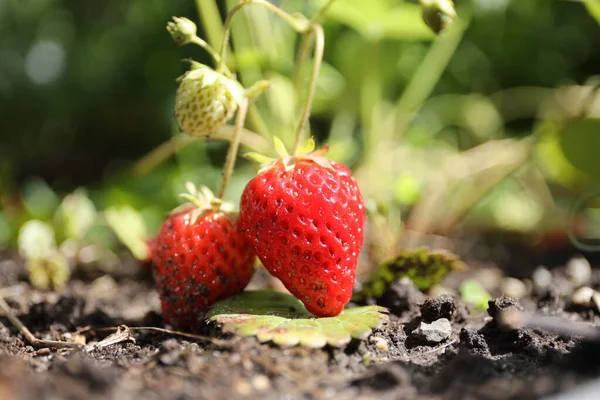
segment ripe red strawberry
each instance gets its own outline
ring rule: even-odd
[[[177,329],[193,330],[197,327],[207,307],[217,301],[243,291],[253,275],[255,255],[250,244],[240,232],[234,215],[221,211],[215,211],[209,208],[199,208],[191,203],[185,207],[175,212],[164,222],[156,239],[153,255],[155,278],[161,301],[162,311],[166,321]]]
[[[270,273],[280,279],[288,290],[303,302],[309,311],[318,316],[336,316],[351,299],[358,256],[363,242],[363,227],[365,215],[364,203],[356,182],[350,171],[343,165],[314,154],[302,157],[290,157],[276,162],[251,180],[243,192],[240,207],[240,222],[243,232],[252,243],[257,255]]]

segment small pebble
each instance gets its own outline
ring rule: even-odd
[[[43,348],[38,350],[37,349],[36,354],[37,356],[41,356],[50,355],[51,353],[51,349],[49,348]]]
[[[526,296],[528,291],[527,286],[520,280],[515,278],[509,277],[505,277],[502,282],[501,287],[501,292],[507,296],[517,298],[517,299],[522,298]]]
[[[422,341],[432,344],[436,344],[446,340],[450,337],[452,332],[452,328],[449,320],[445,318],[442,318],[430,323],[421,322],[419,326],[412,333],[414,337]]]
[[[371,336],[369,340],[370,340],[370,342],[374,344],[378,350],[382,351],[386,351],[389,350],[389,346],[387,340],[381,337],[377,336]]]
[[[535,290],[544,290],[550,287],[552,283],[553,278],[551,272],[543,266],[539,266],[534,272],[532,277]]]
[[[591,304],[592,298],[596,292],[592,288],[584,286],[574,291],[572,298],[572,304],[578,305],[587,306]]]
[[[592,272],[590,264],[588,260],[583,257],[579,256],[570,259],[566,267],[566,271],[572,283],[576,286],[582,286],[588,284],[592,276]]]
[[[256,375],[252,380],[252,385],[255,389],[259,391],[263,391],[269,389],[271,385],[269,380],[267,376],[263,375]]]
[[[239,378],[233,382],[233,387],[236,392],[243,396],[248,396],[252,391],[252,387],[246,380]]]

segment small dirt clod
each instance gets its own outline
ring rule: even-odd
[[[511,297],[501,296],[503,297],[493,299],[488,302],[489,307],[488,308],[488,313],[496,322],[500,316],[500,312],[509,308],[514,307],[521,311],[524,310],[523,306],[515,299]]]
[[[444,294],[434,298],[428,298],[420,305],[421,315],[425,321],[430,322],[443,318],[450,319],[454,314],[456,310],[455,300],[453,296]]]
[[[476,354],[487,355],[490,353],[488,345],[483,335],[477,332],[476,330],[468,328],[463,328],[460,332],[459,338],[461,344],[465,347],[471,352]]]
[[[416,288],[410,279],[400,279],[392,284],[381,297],[378,302],[381,305],[389,309],[392,314],[401,315],[405,312],[411,311],[411,308],[422,302],[425,296],[420,290]]]

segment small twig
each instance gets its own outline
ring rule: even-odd
[[[226,341],[217,339],[207,336],[200,335],[177,331],[156,327],[126,327],[131,331],[152,331],[185,337],[197,340],[206,341],[214,344],[223,346],[229,343]],[[103,327],[97,328],[89,327],[85,330],[80,330],[80,333],[91,331],[101,332],[104,331],[114,331],[119,329],[121,327]]]
[[[97,343],[86,346],[85,350],[89,352],[94,350],[103,348],[112,345],[127,341],[132,341],[134,344],[136,341],[131,332],[131,330],[127,325],[122,325],[116,328],[118,330],[101,341]]]
[[[422,353],[416,354],[412,356],[408,357],[408,361],[425,355],[431,354],[444,349],[456,343],[456,340],[453,340],[449,342],[432,349]]]
[[[42,347],[65,348],[82,348],[82,344],[62,341],[44,340],[36,338],[31,332],[13,312],[2,296],[0,296],[0,310],[4,312],[6,317],[13,325],[25,338],[33,347]]]

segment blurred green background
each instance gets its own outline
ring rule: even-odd
[[[597,88],[600,59],[599,3],[555,0],[456,0],[459,22],[439,37],[423,24],[419,2],[395,0],[336,0],[325,17],[326,51],[310,128],[319,142],[332,144],[331,156],[354,168],[368,201],[374,232],[397,239],[401,219],[412,229],[449,235],[457,226],[538,234],[565,225],[566,214],[573,201],[600,184],[600,167],[596,153],[600,150],[599,107]],[[213,141],[195,143],[141,178],[130,171],[139,158],[178,133],[172,114],[177,78],[187,67],[179,60],[190,57],[210,65],[210,58],[200,48],[176,46],[164,28],[171,16],[185,16],[199,23],[199,35],[218,48],[221,20],[236,1],[196,0],[108,0],[100,3],[66,0],[2,0],[0,8],[0,243],[13,243],[20,225],[29,218],[52,220],[61,197],[79,187],[85,187],[98,209],[126,203],[141,211],[152,232],[168,210],[176,205],[185,179],[217,189],[227,144]],[[260,79],[270,79],[273,85],[252,110],[247,127],[267,137],[278,134],[289,144],[298,110],[293,80],[298,37],[290,28],[260,7],[250,6],[234,20],[233,40],[234,54],[228,61],[246,87]],[[235,200],[256,169],[249,163],[241,160],[227,197]],[[325,1],[272,1],[289,12],[300,12],[312,18]],[[592,202],[582,216],[582,235],[598,238],[600,214]],[[374,239],[387,255],[386,236]]]

